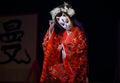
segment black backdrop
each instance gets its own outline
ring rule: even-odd
[[[116,29],[117,16],[115,16],[115,12],[116,12],[113,7],[113,3],[112,1],[106,2],[108,1],[96,0],[65,0],[69,2],[76,11],[76,17],[83,25],[88,36],[88,43],[89,47],[88,51],[89,67],[90,65],[89,74],[89,78],[90,82],[111,82],[114,80],[115,66],[117,62],[116,44],[117,32],[116,34],[117,27]],[[55,7],[63,3],[63,0],[46,0],[32,1],[29,0],[25,1],[13,1],[15,2],[10,1],[6,2],[0,1],[0,13],[1,17],[3,15],[22,14],[29,14],[34,13],[38,14],[38,55],[37,59],[39,60],[40,68],[42,68],[43,56],[42,45],[41,47],[42,40],[47,29],[48,29],[49,23],[48,23],[51,18],[49,11],[53,9]]]

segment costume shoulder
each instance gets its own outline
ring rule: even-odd
[[[85,33],[84,30],[77,26],[75,27],[76,29],[76,35],[80,36],[80,35],[85,37]]]

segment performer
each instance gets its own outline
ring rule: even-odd
[[[87,72],[88,74],[88,68],[87,51],[87,40],[83,29],[74,22],[74,18],[73,17],[75,13],[75,10],[67,3],[65,3],[57,7],[50,11],[51,17],[52,15],[52,20],[48,23],[50,23],[50,26],[44,38],[42,45],[43,45],[44,55],[44,60],[42,74],[40,78],[40,82],[56,82],[60,83],[64,82],[81,83],[88,83]],[[58,28],[54,26],[57,25],[60,29],[59,33],[57,30]]]

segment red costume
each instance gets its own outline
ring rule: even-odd
[[[49,40],[49,37],[48,30],[44,38],[44,40],[42,44],[43,45],[44,55],[44,60],[42,74],[40,80],[40,82],[59,82],[66,82],[83,83],[87,83],[87,79],[86,81],[87,75],[88,66],[87,57],[87,44],[85,35],[83,31],[77,27],[74,27],[70,34],[68,36],[66,31],[65,30],[63,34],[56,34],[54,31],[52,34]],[[60,51],[58,50],[58,46],[61,44],[63,44],[64,49],[65,53],[65,57],[62,59],[63,61],[64,62],[60,63]]]

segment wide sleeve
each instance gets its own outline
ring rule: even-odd
[[[66,70],[69,77],[69,82],[75,82],[75,80],[79,80],[80,81],[84,79],[82,78],[86,79],[83,77],[86,77],[87,71],[87,56],[86,58],[87,50],[87,40],[85,36],[83,31],[77,31],[76,33],[70,42],[70,43],[67,44],[63,43],[63,47],[66,55],[66,57],[64,61],[64,66]]]
[[[40,78],[40,82],[44,82],[45,80],[46,75],[47,71],[46,73],[47,69],[47,66],[48,62],[47,62],[49,58],[49,54],[51,50],[50,51],[52,44],[52,43],[54,40],[53,41],[54,35],[54,31],[51,35],[50,37],[49,34],[49,29],[48,29],[44,37],[42,45],[43,47],[44,55],[44,59],[42,73]]]
[[[45,52],[48,44],[48,42],[53,34],[53,30],[50,36],[49,30],[50,29],[48,29],[44,37],[42,45],[43,49],[44,53]]]

